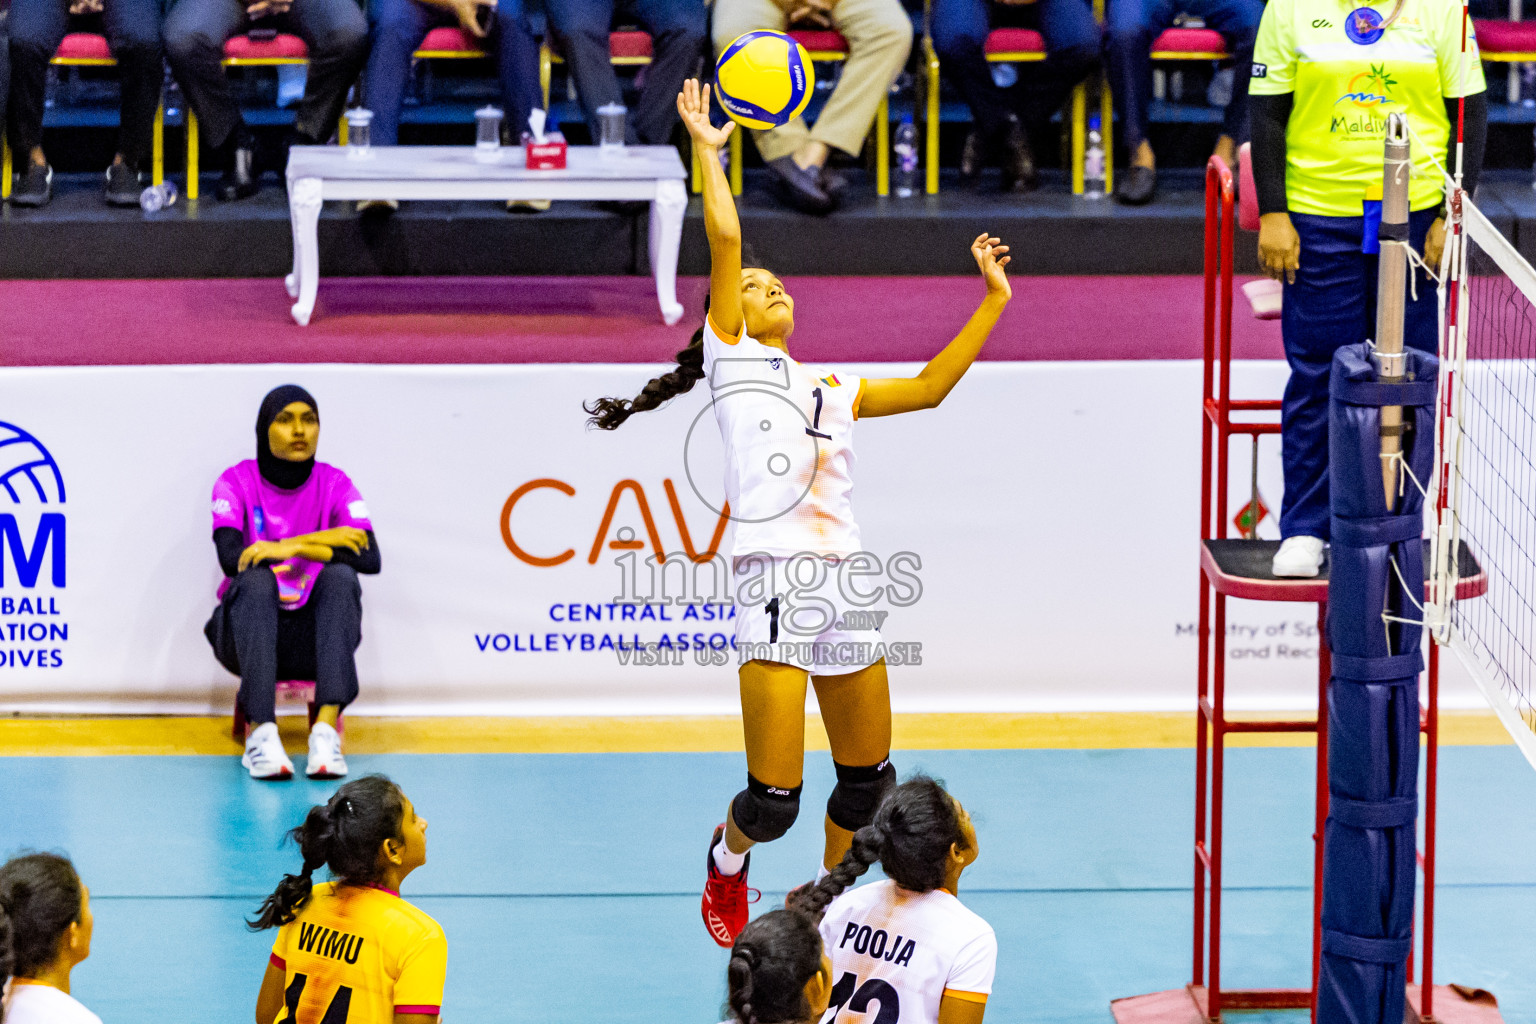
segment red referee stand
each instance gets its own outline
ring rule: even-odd
[[[1207,164],[1206,193],[1200,560],[1198,640],[1192,972],[1188,984],[1178,989],[1115,1000],[1110,1005],[1117,1024],[1201,1024],[1220,1020],[1225,1010],[1311,1009],[1315,1020],[1318,967],[1321,955],[1322,837],[1328,810],[1327,740],[1327,692],[1331,671],[1325,631],[1328,591],[1327,571],[1313,579],[1275,579],[1269,568],[1279,542],[1229,536],[1229,448],[1234,435],[1248,435],[1256,447],[1260,436],[1280,434],[1280,400],[1233,398],[1230,390],[1235,214],[1233,174],[1218,157]],[[1305,987],[1239,990],[1221,988],[1222,907],[1226,738],[1253,733],[1314,733],[1317,737],[1316,759],[1311,972]],[[1228,598],[1316,604],[1319,629],[1318,716],[1300,720],[1236,720],[1227,718],[1226,628]],[[1408,969],[1408,1020],[1467,1024],[1502,1024],[1495,1000],[1486,993],[1432,985],[1439,720],[1439,651],[1431,642],[1427,668],[1427,699],[1421,721],[1426,747],[1421,864],[1423,875],[1417,984],[1412,953]],[[1463,544],[1459,599],[1484,594],[1488,581]]]

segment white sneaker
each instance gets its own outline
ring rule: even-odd
[[[348,768],[342,753],[340,736],[334,728],[326,723],[317,721],[311,730],[309,738],[309,750],[306,774],[311,779],[341,778],[347,775]]]
[[[1320,538],[1308,536],[1295,536],[1284,539],[1272,562],[1272,575],[1282,578],[1311,578],[1317,576],[1322,565],[1325,542]]]
[[[249,733],[241,763],[249,772],[252,778],[260,780],[279,780],[291,778],[294,770],[293,765],[285,753],[276,723],[271,721],[256,727]]]

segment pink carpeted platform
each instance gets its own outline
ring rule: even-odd
[[[684,279],[678,292],[688,308],[684,321],[671,329],[660,324],[652,281],[642,277],[376,278],[322,280],[315,317],[308,328],[295,325],[280,280],[73,280],[0,282],[0,309],[5,310],[0,365],[78,365],[348,362],[389,363],[662,362],[686,342],[700,319],[705,280]],[[983,353],[984,360],[1192,359],[1200,357],[1202,282],[1194,276],[1019,277],[1013,303]],[[979,280],[969,277],[799,277],[785,281],[797,304],[794,354],[804,361],[915,361],[928,359],[960,328],[983,294]],[[1234,321],[1234,353],[1237,358],[1282,358],[1278,323],[1255,321],[1239,293]]]

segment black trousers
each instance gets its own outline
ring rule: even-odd
[[[705,46],[707,17],[703,0],[621,0],[618,9],[641,24],[653,37],[653,61],[645,70],[645,81],[635,110],[630,113],[626,142],[659,145],[668,143],[677,120],[676,99],[686,78],[696,73]],[[610,30],[615,11],[615,0],[544,0],[550,29],[559,40],[595,142],[599,131],[596,110],[603,105],[622,101],[621,87],[610,60]]]
[[[49,62],[68,31],[100,31],[105,35],[118,67],[121,84],[121,106],[118,151],[129,165],[136,167],[150,156],[154,117],[160,101],[163,61],[159,0],[106,0],[102,15],[70,16],[68,0],[12,0],[9,22],[10,100],[7,125],[10,144],[18,162],[42,142],[46,79]]]
[[[275,574],[266,566],[253,567],[236,576],[204,630],[221,665],[242,678],[238,699],[248,721],[256,725],[274,721],[277,680],[314,680],[316,704],[345,706],[355,699],[359,690],[354,654],[361,641],[361,591],[356,572],[349,566],[329,563],[319,573],[307,603],[295,612],[280,609]]]
[[[260,25],[299,35],[309,48],[309,62],[305,92],[296,110],[297,134],[312,142],[323,142],[331,136],[344,109],[347,93],[363,68],[368,52],[368,25],[357,0],[299,0],[284,14],[261,19]],[[240,111],[221,64],[224,42],[252,26],[246,14],[247,0],[178,0],[165,18],[165,50],[172,70],[200,122],[203,140],[212,148],[223,147],[241,121]]]

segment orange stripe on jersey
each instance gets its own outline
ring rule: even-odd
[[[714,332],[721,340],[727,344],[735,345],[740,339],[740,336],[733,337],[727,332],[720,328],[717,322],[713,319],[712,315],[706,314],[709,323]],[[745,335],[745,325],[743,320],[742,330],[741,334]]]
[[[860,382],[857,393],[852,405],[852,415],[854,419],[858,418],[861,401],[864,394],[867,381],[865,378],[860,378]]]
[[[275,953],[271,953],[269,960],[270,964],[281,971],[286,971],[286,963],[284,959],[280,957]]]
[[[988,994],[984,993],[977,993],[945,988],[943,994],[946,997],[953,997],[966,1001],[985,1004],[988,1000]]]

